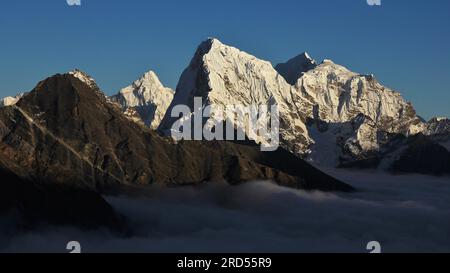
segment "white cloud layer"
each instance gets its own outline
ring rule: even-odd
[[[44,227],[35,232],[13,236],[0,236],[0,251],[64,252],[66,243],[73,240],[79,241],[86,252],[366,252],[366,244],[370,241],[380,241],[383,252],[450,252],[450,178],[438,178],[423,176],[394,176],[373,172],[352,172],[336,170],[329,170],[332,174],[357,187],[361,192],[349,194],[332,194],[298,191],[279,187],[267,182],[257,182],[234,187],[221,184],[211,184],[197,188],[180,188],[170,189],[150,188],[137,197],[107,197],[108,201],[121,213],[127,217],[134,232],[133,236],[126,238],[115,236],[105,231],[87,232],[66,228]],[[0,226],[5,226],[0,219]]]

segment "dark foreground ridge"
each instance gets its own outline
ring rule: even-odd
[[[403,144],[404,148],[400,156],[393,164],[391,170],[395,172],[406,173],[417,173],[441,176],[450,174],[450,153],[447,149],[431,140],[430,138],[421,134],[411,136],[402,141],[405,143]]]
[[[47,183],[31,178],[21,178],[16,175],[4,170],[0,170],[1,183],[0,200],[0,214],[6,214],[10,219],[11,224],[17,231],[33,228],[36,224],[45,223],[57,225],[70,225],[75,224],[85,229],[92,229],[102,226],[107,227],[114,231],[118,231],[122,232],[126,231],[124,222],[121,216],[117,215],[111,206],[97,192],[69,186]]]
[[[225,142],[184,141],[177,143],[131,121],[123,115],[118,106],[108,100],[94,83],[83,81],[71,74],[58,74],[41,82],[15,105],[0,109],[0,159],[2,200],[0,207],[4,211],[16,208],[32,222],[41,220],[57,224],[75,224],[84,226],[107,225],[119,226],[118,218],[100,194],[120,191],[123,186],[143,186],[155,184],[170,186],[195,185],[211,181],[224,181],[235,184],[258,180],[272,180],[281,185],[299,189],[329,191],[353,191],[352,187],[321,172],[300,159],[281,149],[272,153],[260,153],[258,146]]]

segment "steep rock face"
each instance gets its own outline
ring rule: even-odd
[[[298,158],[292,159],[298,163],[299,169],[293,170],[277,168],[277,162],[268,159],[259,161],[255,158],[270,158],[270,154],[260,153],[257,147],[245,148],[241,145],[225,142],[224,143],[185,141],[175,144],[169,139],[161,137],[150,129],[130,121],[122,113],[120,108],[110,102],[97,88],[70,74],[56,75],[39,83],[34,90],[21,99],[15,106],[0,108],[0,149],[1,167],[22,177],[32,177],[51,184],[62,184],[67,186],[96,191],[113,191],[123,186],[156,184],[167,185],[186,185],[203,183],[209,181],[226,181],[230,183],[238,183],[256,180],[272,180],[283,185],[298,188],[325,190],[352,190],[351,187],[332,178],[311,167]]]
[[[275,68],[279,74],[283,76],[290,85],[295,85],[297,81],[302,75],[304,73],[308,71],[317,67],[317,62],[311,58],[309,54],[305,52],[291,59],[285,63],[278,64]]]
[[[202,97],[204,106],[211,105],[227,107],[228,105],[237,106],[263,105],[268,106],[277,105],[280,113],[280,125],[281,145],[297,155],[303,155],[311,143],[305,124],[306,119],[299,110],[303,100],[292,86],[288,84],[282,76],[277,73],[270,63],[259,59],[235,48],[223,44],[215,39],[209,39],[199,46],[190,64],[183,73],[178,84],[174,99],[160,127],[161,131],[167,132],[178,118],[170,117],[171,111],[175,105],[187,105],[193,112],[194,97]],[[244,124],[232,120],[233,125],[238,128],[245,128]],[[256,136],[256,142],[265,142]]]
[[[146,125],[153,129],[157,129],[169,106],[173,99],[174,93],[172,89],[164,87],[157,76],[153,71],[152,71],[146,73],[131,85],[123,89],[116,95],[111,98],[114,101],[118,102],[126,115],[138,121],[142,121]]]
[[[424,131],[427,127],[417,116],[411,104],[405,101],[399,93],[385,87],[378,82],[373,75],[361,75],[353,72],[326,59],[322,64],[303,74],[298,80],[295,87],[298,91],[309,103],[303,108],[310,120],[310,130],[317,130],[321,133],[314,138],[315,144],[311,146],[310,160],[318,164],[323,164],[323,158],[328,158],[330,152],[337,153],[335,162],[327,162],[333,165],[347,164],[356,161],[367,159],[378,153],[383,145],[389,141],[389,137],[394,134],[413,135]],[[339,146],[333,151],[321,151],[318,147],[322,146],[324,137],[319,135],[324,133],[328,134],[327,141],[332,137]],[[347,129],[350,122],[352,129]]]

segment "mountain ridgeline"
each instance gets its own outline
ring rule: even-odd
[[[103,199],[102,194],[121,194],[132,188],[158,185],[167,187],[221,183],[238,184],[253,181],[270,180],[287,187],[308,190],[352,192],[354,188],[325,174],[312,166],[376,168],[398,173],[416,172],[437,175],[450,175],[450,121],[446,118],[435,118],[428,122],[423,121],[416,113],[412,105],[397,92],[385,87],[372,75],[361,75],[329,60],[318,63],[305,53],[275,67],[270,63],[213,39],[208,39],[200,44],[189,65],[182,74],[175,92],[161,83],[155,73],[151,71],[112,97],[107,97],[90,76],[79,70],[55,75],[40,82],[31,92],[3,99],[0,106],[0,138],[1,212],[18,212],[26,227],[40,221],[58,224],[74,224],[86,227],[107,226],[119,230],[124,230],[124,219]],[[201,97],[205,107],[209,105],[228,106],[277,105],[280,113],[280,148],[273,152],[261,152],[255,141],[175,141],[167,135],[176,119],[170,115],[173,108],[180,104],[188,106],[193,110],[194,97]],[[237,129],[243,129],[245,125],[235,120],[227,120]]]
[[[2,204],[2,210],[19,210],[24,216],[41,215],[44,221],[66,223],[67,219],[63,217],[60,209],[70,205],[63,195],[73,202],[68,209],[71,215],[80,215],[82,211],[75,211],[76,204],[92,200],[92,217],[79,217],[74,219],[82,226],[91,226],[96,218],[99,224],[119,223],[120,217],[115,215],[100,194],[109,193],[113,194],[120,193],[128,187],[144,187],[152,185],[172,186],[195,185],[226,182],[236,184],[252,181],[271,180],[281,185],[298,189],[332,191],[353,191],[352,187],[321,172],[299,158],[281,149],[272,153],[261,153],[258,146],[250,143],[183,141],[176,143],[170,138],[164,137],[142,124],[131,121],[117,104],[105,96],[87,74],[78,72],[55,75],[41,82],[15,104],[0,108],[0,168],[2,172],[1,194],[9,197]],[[95,217],[96,212],[105,217]],[[281,157],[287,164],[280,164]],[[39,205],[32,205],[34,199]],[[50,204],[42,204],[43,199]]]
[[[317,166],[336,167],[362,167],[379,168],[389,171],[399,171],[395,167],[401,165],[410,141],[398,142],[398,136],[411,137],[417,135],[422,135],[431,142],[444,147],[448,152],[449,140],[448,119],[441,118],[426,122],[419,117],[411,103],[406,101],[399,93],[384,86],[372,75],[361,75],[329,60],[325,60],[320,64],[311,58],[308,53],[304,53],[283,64],[278,64],[275,68],[268,62],[257,58],[236,48],[225,45],[216,39],[209,39],[199,46],[191,62],[182,74],[173,99],[159,127],[160,131],[166,134],[175,120],[170,115],[172,108],[179,104],[188,105],[192,109],[194,97],[202,97],[205,105],[278,105],[281,126],[280,131],[281,144],[283,148]],[[432,169],[416,169],[420,173],[439,174],[450,173],[450,166],[442,166],[439,171]],[[243,124],[235,123],[234,127],[243,128]],[[436,158],[429,158],[432,162]]]

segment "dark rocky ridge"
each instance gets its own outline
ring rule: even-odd
[[[16,105],[0,108],[0,166],[2,170],[2,193],[6,196],[17,196],[2,204],[3,209],[21,207],[12,200],[42,200],[41,196],[49,196],[50,205],[43,205],[34,211],[32,206],[28,207],[26,214],[58,223],[85,223],[75,216],[87,208],[81,206],[79,211],[69,213],[76,218],[61,219],[51,208],[61,201],[61,196],[68,196],[75,204],[82,202],[86,199],[92,200],[92,213],[109,215],[110,220],[106,219],[99,222],[107,224],[117,217],[110,213],[108,206],[98,193],[112,192],[127,185],[141,185],[160,184],[169,186],[198,184],[210,181],[225,181],[233,184],[257,180],[273,180],[279,184],[300,189],[331,191],[352,191],[353,188],[325,174],[310,166],[302,160],[282,150],[272,153],[262,153],[257,146],[224,142],[206,142],[184,141],[176,144],[145,127],[132,122],[124,116],[117,106],[109,102],[96,86],[92,86],[69,74],[58,74],[39,83],[34,90],[21,99]],[[22,198],[21,190],[29,192],[33,197]],[[37,191],[37,185],[43,190]]]
[[[339,166],[342,168],[358,168],[362,169],[371,168],[381,168],[392,173],[397,174],[413,173],[426,175],[441,176],[450,175],[450,153],[446,148],[435,141],[435,137],[419,134],[407,137],[400,134],[390,136],[388,142],[383,145],[381,152],[375,153],[371,156],[364,159]]]
[[[420,134],[410,137],[405,140],[404,149],[398,158],[393,164],[390,171],[409,173],[416,173],[436,175],[445,175],[450,174],[450,152],[444,147],[431,140],[431,138]]]
[[[0,197],[0,215],[8,214],[12,218],[10,222],[17,231],[30,229],[39,224],[70,225],[74,224],[86,229],[92,229],[102,226],[107,227],[114,231],[123,232],[126,230],[124,219],[114,211],[114,210],[97,192],[64,185],[53,184],[30,177],[26,178],[20,177],[4,169],[0,169],[1,184]]]

